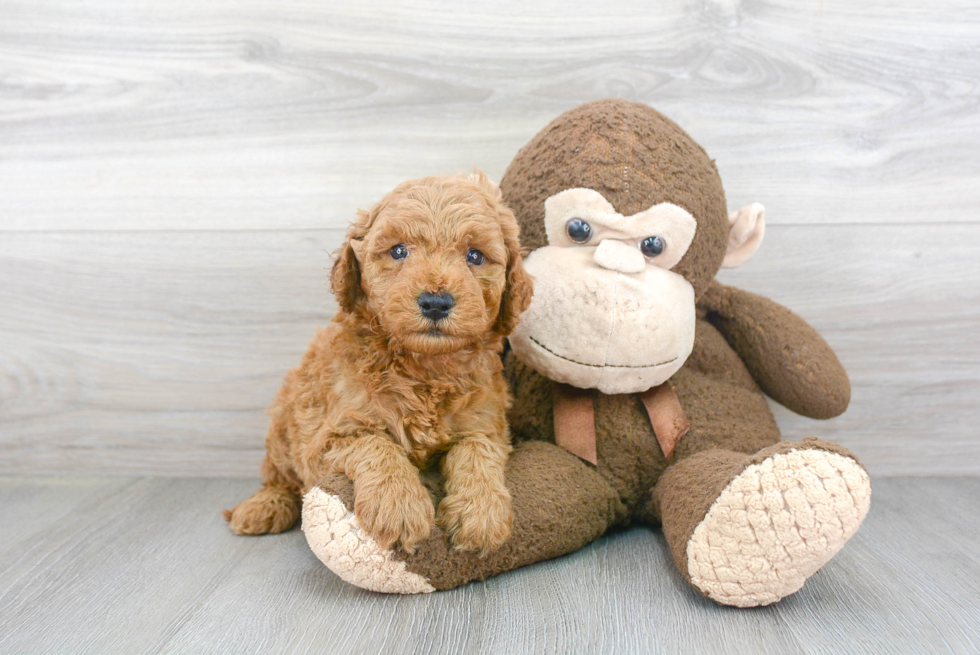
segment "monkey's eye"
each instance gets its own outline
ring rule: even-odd
[[[485,257],[483,253],[476,249],[470,248],[467,253],[466,257],[467,263],[473,265],[478,266],[482,265],[485,261]]]
[[[643,255],[650,258],[658,256],[664,251],[666,244],[662,238],[658,236],[654,236],[644,239],[640,244],[640,248]]]
[[[592,238],[592,228],[588,223],[578,218],[573,218],[566,223],[566,231],[570,239],[574,242],[581,244],[587,243]]]
[[[400,260],[404,259],[408,256],[409,252],[407,248],[404,244],[399,244],[392,247],[389,252],[392,258],[396,260]]]

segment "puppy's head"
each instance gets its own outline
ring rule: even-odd
[[[332,288],[343,311],[363,315],[371,325],[408,350],[424,354],[447,354],[469,346],[494,343],[511,333],[531,299],[531,279],[523,268],[518,238],[519,229],[512,212],[501,203],[499,191],[480,170],[471,175],[427,177],[402,183],[368,212],[360,212],[337,256],[331,275]]]

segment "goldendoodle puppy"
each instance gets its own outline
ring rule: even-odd
[[[399,545],[408,551],[427,536],[436,519],[459,549],[488,552],[500,546],[511,534],[510,496],[504,482],[504,468],[511,448],[505,415],[510,399],[498,353],[532,297],[531,279],[522,267],[517,222],[482,171],[469,176],[428,177],[400,184],[368,212],[360,212],[336,258],[330,281],[341,308],[331,324],[317,334],[299,366],[289,373],[272,406],[261,490],[224,514],[236,534],[278,533],[290,528],[298,518],[302,494],[329,470],[341,471],[354,482],[356,517],[384,549]],[[437,460],[444,476],[446,495],[437,510],[420,480],[419,470]]]

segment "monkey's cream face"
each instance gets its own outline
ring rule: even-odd
[[[545,201],[545,222],[549,245],[532,252],[525,260],[525,268],[534,278],[534,295],[510,341],[517,357],[548,378],[582,388],[596,388],[607,394],[642,392],[665,381],[683,365],[693,348],[696,319],[694,289],[684,277],[670,270],[680,261],[693,240],[697,225],[693,215],[677,205],[663,202],[631,216],[621,216],[603,196],[594,190],[577,188],[563,191]]]

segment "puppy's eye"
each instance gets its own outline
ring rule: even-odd
[[[483,253],[476,249],[470,248],[467,253],[466,258],[468,263],[473,265],[478,266],[482,265],[485,261],[485,257]]]
[[[581,219],[577,218],[573,218],[566,223],[566,231],[570,239],[574,242],[582,244],[586,243],[592,238],[592,230],[590,225]]]
[[[400,260],[404,259],[408,256],[409,252],[407,248],[404,244],[399,244],[392,247],[389,252],[392,258],[396,260]]]
[[[640,248],[643,255],[650,258],[658,256],[664,251],[666,244],[662,238],[658,236],[654,236],[644,239],[640,244]]]

